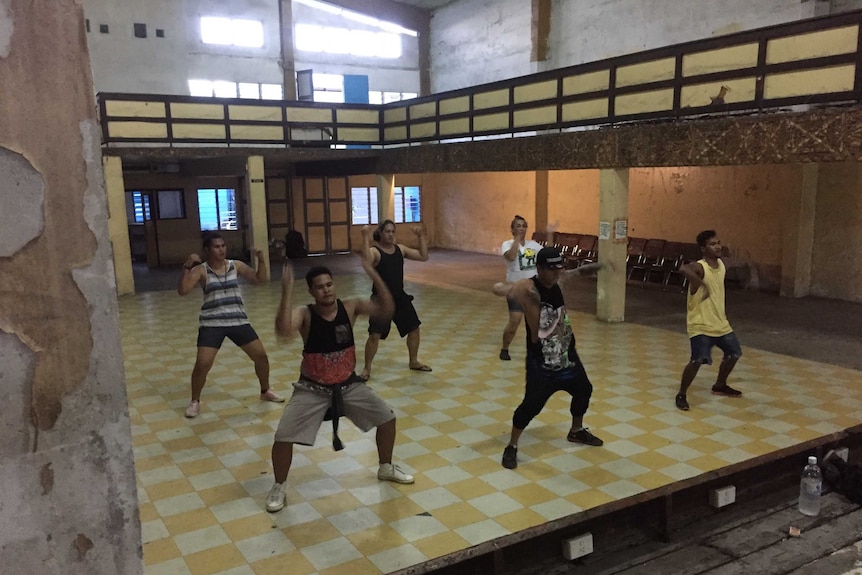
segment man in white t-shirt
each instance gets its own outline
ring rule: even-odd
[[[528,279],[536,275],[536,257],[542,246],[535,241],[526,239],[527,223],[523,217],[516,214],[511,224],[512,239],[503,242],[501,249],[507,264],[507,272],[506,279],[507,283],[513,283],[523,279]],[[509,313],[509,318],[502,336],[502,345],[499,358],[503,360],[511,360],[508,349],[516,333],[523,315],[523,310],[515,300],[507,297],[507,302]]]

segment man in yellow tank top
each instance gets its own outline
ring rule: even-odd
[[[740,397],[743,393],[727,385],[727,379],[742,353],[740,345],[727,319],[725,311],[725,267],[720,258],[722,246],[715,230],[707,230],[698,234],[697,241],[703,254],[703,259],[681,266],[680,270],[690,283],[687,292],[687,328],[691,346],[691,359],[683,371],[680,388],[675,400],[676,406],[683,411],[689,409],[686,393],[702,364],[712,365],[712,346],[718,346],[724,353],[716,381],[712,388],[712,394],[730,397]]]

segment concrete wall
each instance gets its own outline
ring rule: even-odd
[[[433,203],[433,209],[428,213],[434,218],[430,223],[434,229],[434,246],[444,248],[485,253],[499,253],[501,242],[511,238],[510,225],[513,215],[518,214],[527,219],[530,234],[534,230],[535,219],[535,173],[529,172],[485,173],[435,174],[432,185],[423,189],[427,204],[423,199],[423,207]]]
[[[811,295],[862,302],[862,204],[862,177],[858,163],[822,164],[819,171],[817,198],[817,207],[815,211],[815,233],[812,268]]]
[[[531,41],[531,2],[527,0],[460,0],[435,11],[431,23],[431,70],[432,92],[441,92],[528,74],[535,71],[530,63]]]
[[[188,79],[197,79],[282,84],[284,76],[279,65],[280,49],[278,2],[274,0],[148,0],[144,2],[133,0],[83,0],[91,31],[87,34],[97,92],[119,92],[188,95]],[[389,60],[296,52],[296,70],[312,68],[317,72],[369,75],[370,89],[419,92],[417,38],[402,36],[403,56],[399,59]],[[264,27],[264,45],[260,48],[206,45],[200,39],[199,21],[201,16],[217,16],[260,20]],[[361,29],[369,27],[296,3],[293,8],[294,21]],[[148,38],[134,38],[133,23],[146,23]],[[109,26],[109,34],[99,33],[101,23]],[[165,30],[165,38],[156,38],[156,28]]]
[[[862,8],[861,0],[757,0],[721,0],[552,0],[548,59],[538,64],[530,64],[531,34],[531,3],[526,0],[461,0],[435,11],[431,26],[432,87],[434,92],[456,89],[520,76],[534,72],[565,67],[645,50],[844,11]]]
[[[33,2],[26,0],[0,0],[0,85],[14,88],[14,98],[5,98],[0,113],[0,255],[0,483],[4,492],[0,505],[0,569],[4,573],[74,574],[142,574],[141,538],[111,252],[97,122],[81,6],[76,0]]]

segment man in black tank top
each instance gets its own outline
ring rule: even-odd
[[[514,412],[510,440],[503,453],[502,465],[510,470],[517,467],[517,447],[520,436],[532,419],[539,414],[549,398],[556,392],[562,390],[572,395],[570,409],[572,424],[567,436],[568,441],[599,447],[604,443],[583,426],[583,418],[588,408],[593,388],[576,351],[574,336],[570,327],[562,292],[558,284],[563,269],[563,259],[557,248],[547,247],[540,250],[536,258],[537,276],[510,284],[494,284],[494,294],[507,296],[517,301],[524,311],[527,335],[526,382],[524,399]],[[598,270],[602,265],[595,262],[564,273],[578,275]]]
[[[266,510],[272,512],[280,511],[285,506],[285,483],[291,466],[294,444],[313,445],[318,431],[328,412],[333,419],[334,445],[336,450],[341,448],[337,435],[338,419],[342,414],[364,432],[376,427],[379,460],[378,479],[405,484],[413,483],[413,478],[391,462],[396,433],[396,420],[392,409],[355,374],[356,357],[352,326],[360,314],[387,320],[393,315],[394,303],[389,291],[369,261],[363,258],[362,264],[373,283],[378,295],[375,300],[350,299],[344,301],[337,299],[331,272],[325,267],[314,267],[305,275],[309,291],[315,300],[312,304],[291,309],[290,299],[294,280],[292,267],[286,262],[282,279],[282,295],[275,322],[276,332],[280,338],[290,338],[300,333],[304,346],[299,379],[294,385],[294,391],[278,425],[272,449],[272,458],[275,482],[266,499]]]
[[[410,248],[404,245],[395,243],[395,224],[390,220],[384,220],[373,234],[375,245],[371,246],[371,229],[367,225],[363,230],[363,251],[366,259],[370,260],[391,293],[395,303],[395,310],[391,320],[382,321],[371,318],[369,322],[369,334],[365,347],[365,364],[359,376],[366,382],[370,376],[372,362],[377,352],[380,340],[386,338],[390,330],[391,322],[395,323],[401,337],[406,337],[409,359],[409,369],[417,371],[431,371],[430,367],[418,360],[421,322],[412,303],[413,297],[405,293],[403,272],[404,260],[428,261],[427,241],[424,226],[417,226],[412,229],[419,241],[419,249]],[[373,289],[372,298],[377,296],[376,288]]]

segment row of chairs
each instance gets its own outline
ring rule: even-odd
[[[679,270],[680,266],[700,259],[702,255],[700,247],[695,243],[672,242],[661,239],[653,239],[629,237],[627,247],[626,263],[627,269],[627,280],[638,281],[643,285],[650,283],[658,283],[665,289],[672,284],[685,288],[687,284],[686,278]],[[551,245],[560,250],[567,263],[567,268],[575,268],[586,263],[598,261],[598,240],[597,235],[556,232],[549,234],[535,231],[531,238],[544,246]]]
[[[559,249],[568,269],[572,269],[588,263],[597,262],[598,254],[598,239],[597,235],[556,232],[550,234],[538,232],[534,232],[532,236],[533,240],[544,246],[550,245]]]

